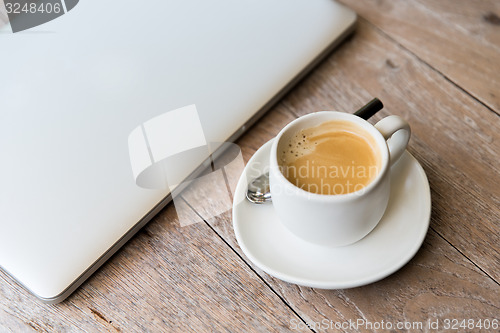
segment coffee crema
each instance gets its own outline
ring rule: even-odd
[[[350,121],[338,120],[324,122],[317,126],[299,131],[287,142],[280,144],[280,155],[278,159],[282,173],[291,183],[308,192],[327,195],[344,194],[355,192],[361,190],[375,179],[379,172],[381,164],[380,157],[380,152],[374,138],[362,127]]]

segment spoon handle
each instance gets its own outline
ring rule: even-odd
[[[366,120],[368,119],[384,107],[382,103],[378,98],[374,98],[364,106],[362,107],[353,114]]]

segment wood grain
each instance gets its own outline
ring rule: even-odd
[[[500,118],[464,92],[460,91],[412,54],[401,48],[369,24],[361,21],[356,35],[349,44],[331,57],[314,74],[282,102],[293,114],[300,115],[322,109],[329,104],[340,110],[355,110],[361,103],[358,99],[369,100],[370,96],[379,96],[386,108],[376,116],[373,121],[390,114],[397,114],[408,120],[412,128],[409,150],[421,162],[430,180],[435,215],[431,223],[432,227],[495,279],[500,282],[500,189],[500,170],[497,165],[500,160]]]
[[[179,227],[174,208],[171,204],[163,211],[66,301],[56,305],[41,304],[3,273],[0,273],[0,332],[21,332],[33,329],[40,332],[116,331],[135,332],[139,331],[160,332],[182,331],[213,332],[283,331],[291,320],[300,320],[222,240],[204,222],[184,227]]]
[[[496,319],[500,310],[500,288],[498,284],[485,275],[476,266],[454,249],[434,231],[430,230],[422,247],[414,258],[398,272],[382,280],[363,287],[340,290],[324,290],[299,286],[281,281],[265,273],[257,267],[253,267],[279,295],[280,294],[309,325],[322,331],[337,332],[333,324],[362,320],[373,323],[390,322],[395,325],[399,322],[420,323],[427,326],[430,321],[440,320],[441,329],[445,319],[455,318]],[[225,216],[209,220],[215,229],[226,238],[228,242],[238,253],[242,252],[232,234],[230,213]],[[346,331],[355,332],[375,331],[362,327]],[[412,331],[424,331],[419,328]],[[242,254],[241,255],[251,264],[249,260]],[[321,326],[325,321],[327,326]]]
[[[379,96],[386,106],[371,122],[376,121],[389,114],[397,114],[407,119],[413,128],[409,149],[423,165],[431,185],[434,212],[431,226],[449,242],[473,261],[498,282],[500,278],[500,190],[497,185],[500,181],[500,171],[497,166],[500,159],[500,122],[497,116],[465,93],[457,89],[413,55],[399,47],[367,23],[361,22],[355,37],[324,63],[245,136],[238,141],[247,160],[253,153],[257,143],[262,144],[277,134],[284,125],[296,117],[313,111],[333,109],[347,111],[356,109],[373,96]],[[201,199],[205,194],[197,193]]]
[[[228,198],[223,196],[224,187],[215,195],[204,190],[186,191],[180,199],[163,211],[66,301],[57,305],[42,305],[4,273],[0,272],[0,332],[153,331],[229,331],[233,332],[288,331],[310,331],[304,323],[339,322],[362,319],[373,322],[425,322],[450,318],[500,319],[500,192],[499,185],[500,137],[500,90],[499,68],[500,22],[499,3],[491,0],[470,2],[466,0],[374,1],[342,0],[361,15],[357,33],[306,78],[238,141],[245,162],[263,144],[278,133],[285,124],[301,115],[318,110],[336,110],[352,112],[376,95],[387,106],[372,122],[390,114],[399,114],[410,121],[413,132],[409,150],[422,164],[430,181],[433,207],[430,230],[422,248],[410,262],[399,271],[383,280],[360,288],[330,291],[301,287],[275,279],[254,266],[241,252],[234,237]],[[186,218],[201,222],[182,227],[175,210],[185,213]],[[376,331],[368,329],[347,329],[344,331]],[[319,328],[314,331],[337,331]],[[210,186],[211,179],[202,180]]]
[[[274,290],[278,293],[309,323],[314,324],[325,320],[339,321],[363,319],[374,322],[387,321],[407,321],[424,322],[430,320],[452,318],[497,318],[500,306],[500,291],[498,280],[500,276],[499,233],[499,172],[497,165],[499,158],[500,123],[497,116],[470,96],[456,87],[412,54],[394,43],[385,35],[362,20],[355,36],[308,77],[246,135],[238,141],[247,160],[252,155],[257,139],[260,145],[274,136],[285,124],[299,116],[313,111],[333,109],[345,111],[355,110],[373,96],[379,96],[387,107],[371,121],[374,122],[389,114],[398,114],[409,120],[413,133],[409,149],[423,165],[429,177],[433,200],[432,226],[423,248],[413,260],[399,272],[379,282],[364,287],[347,290],[327,291],[291,285],[273,278],[256,268]],[[232,247],[245,258],[235,241],[230,212],[211,219],[210,211],[198,211]],[[209,194],[186,192],[183,197],[194,205]]]
[[[383,0],[373,1],[351,0],[340,0],[353,9],[361,16],[375,25],[388,35],[441,73],[446,77],[500,114],[500,45],[500,2],[495,0],[472,1],[468,0],[445,0],[441,1],[427,0]]]

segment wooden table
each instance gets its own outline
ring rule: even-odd
[[[4,273],[0,273],[0,331],[199,331],[311,331],[306,324],[312,326],[314,331],[336,331],[335,327],[318,327],[318,323],[345,323],[361,320],[377,323],[428,323],[439,319],[442,331],[445,319],[472,319],[475,325],[481,320],[500,319],[500,118],[500,2],[494,0],[474,1],[465,0],[371,1],[343,0],[360,15],[357,33],[323,62],[239,140],[245,161],[264,143],[275,135],[287,123],[297,117],[314,111],[334,109],[352,112],[376,95],[385,103],[385,109],[370,121],[376,121],[389,114],[397,114],[409,120],[413,133],[408,150],[420,161],[429,179],[432,198],[432,215],[429,230],[422,248],[412,260],[396,273],[378,282],[362,287],[344,290],[320,290],[289,284],[269,276],[249,261],[237,244],[233,231],[230,211],[204,222],[181,227],[173,204],[165,209],[62,304],[50,305],[40,303]],[[341,331],[373,331],[364,327],[345,327]],[[475,331],[479,329],[462,329],[458,331]]]

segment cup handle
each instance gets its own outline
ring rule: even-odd
[[[404,152],[406,148],[411,134],[411,130],[409,124],[405,120],[400,117],[395,115],[391,115],[381,120],[375,124],[375,128],[382,134],[386,141],[389,149],[390,159],[390,165],[392,166],[401,157]]]

